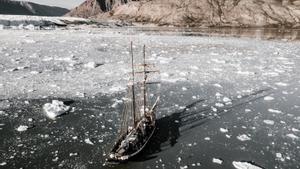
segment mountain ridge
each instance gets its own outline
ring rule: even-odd
[[[19,15],[28,15],[47,16],[62,16],[69,12],[69,10],[64,8],[52,6],[43,5],[35,3],[22,1],[2,0],[0,0],[0,14]]]
[[[90,17],[98,19],[113,19],[146,23],[154,23],[158,25],[164,25],[200,27],[292,27],[290,28],[300,27],[300,0],[195,0],[116,0],[88,0],[68,13],[69,16]],[[96,13],[94,9],[97,9]]]

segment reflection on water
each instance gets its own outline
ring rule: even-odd
[[[289,29],[267,28],[185,28],[165,27],[135,27],[127,29],[146,33],[150,34],[171,35],[177,34],[175,35],[192,36],[214,36],[237,37],[245,37],[262,39],[267,40],[273,39],[286,40],[292,40],[292,41],[300,39],[300,29]]]
[[[177,143],[177,139],[179,138],[181,134],[199,126],[215,118],[218,118],[224,114],[230,113],[230,110],[235,108],[239,106],[245,105],[249,103],[262,98],[268,95],[272,92],[271,88],[263,89],[262,90],[256,91],[248,95],[243,96],[240,98],[232,101],[232,104],[230,104],[221,108],[216,111],[212,111],[211,106],[208,106],[202,109],[200,104],[206,101],[202,99],[197,100],[190,104],[185,106],[182,110],[171,114],[172,115],[165,116],[157,120],[156,124],[157,126],[155,133],[143,152],[136,160],[144,161],[150,158],[152,154],[157,153],[163,150],[163,147],[169,146],[173,147]]]

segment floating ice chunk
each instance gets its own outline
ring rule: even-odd
[[[292,128],[292,131],[295,132],[300,132],[300,130],[295,128]]]
[[[207,141],[211,140],[210,137],[206,137],[203,139]]]
[[[4,111],[0,111],[0,115],[5,115],[5,112]]]
[[[185,91],[188,89],[186,87],[182,87],[182,90]]]
[[[37,42],[31,39],[27,39],[23,41],[26,43],[31,44],[33,44]]]
[[[178,157],[177,160],[178,164],[179,163],[182,161],[181,157]]]
[[[58,161],[58,159],[60,158],[56,157],[55,158],[51,160],[54,162]]]
[[[70,153],[69,155],[70,157],[75,156],[79,155],[77,154],[79,153]]]
[[[29,127],[24,125],[20,125],[16,130],[20,132],[26,131]]]
[[[219,53],[212,52],[209,54],[215,56],[219,55]],[[213,60],[213,59],[212,58],[212,60]]]
[[[120,91],[125,90],[125,88],[121,86],[113,86],[108,90],[111,92],[119,92]]]
[[[211,108],[213,112],[217,112],[217,108],[216,108],[212,106]]]
[[[274,109],[268,109],[268,111],[272,113],[281,114],[282,112],[282,111]]]
[[[6,162],[2,162],[1,164],[0,162],[0,166],[4,166],[8,164]]]
[[[31,71],[30,73],[35,75],[40,73],[42,72],[36,71]]]
[[[299,139],[299,137],[294,134],[290,133],[291,134],[287,134],[286,136],[293,139]]]
[[[219,88],[223,88],[220,84],[217,83],[215,84],[212,85]]]
[[[251,112],[253,110],[249,109],[245,109],[245,112]]]
[[[77,91],[76,93],[76,97],[77,96],[81,98],[84,98],[85,97],[85,93],[84,93]]]
[[[94,145],[94,143],[88,138],[87,138],[84,140],[86,144]]]
[[[286,83],[281,82],[277,82],[276,84],[275,82],[275,85],[285,87],[289,85]]]
[[[274,125],[274,121],[272,120],[263,120],[264,123],[270,125]]]
[[[279,75],[279,73],[275,72],[266,72],[261,75],[272,77],[280,76]]]
[[[276,158],[281,159],[282,161],[283,157],[281,153],[280,153],[276,153]]]
[[[275,99],[274,98],[270,96],[268,96],[264,97],[265,102],[266,101],[270,101]]]
[[[220,166],[223,162],[223,160],[217,158],[213,158],[212,162],[218,164],[220,164]]]
[[[231,102],[233,100],[229,99],[231,98],[225,97],[223,98],[223,102],[228,103],[226,102]]]
[[[229,132],[228,131],[228,129],[222,128],[220,128],[220,132],[225,133]]]
[[[225,64],[227,62],[225,60],[213,59],[210,60],[212,61],[219,64]]]
[[[199,70],[199,67],[195,66],[191,66],[190,68],[195,70]]]
[[[84,63],[84,67],[89,69],[93,69],[97,67],[97,64],[94,62],[89,62],[85,64]]]
[[[218,72],[222,72],[224,70],[220,68],[214,68],[211,70]]]
[[[262,169],[262,168],[253,164],[249,162],[243,162],[233,161],[232,163],[235,168],[238,169]]]
[[[43,107],[43,109],[48,117],[51,119],[54,119],[59,116],[63,114],[64,114],[70,110],[70,106],[65,105],[62,101],[54,100],[52,100],[52,103],[46,103]]]
[[[217,97],[221,97],[222,95],[222,94],[218,92],[214,95]]]
[[[215,103],[215,106],[218,107],[224,107],[224,104],[222,103]]]
[[[124,101],[116,99],[115,98],[115,102],[110,106],[113,108],[115,108]]]
[[[158,59],[160,63],[163,64],[167,64],[174,59],[172,57],[166,58],[168,57],[157,57],[157,61]]]
[[[237,74],[246,75],[254,75],[255,73],[254,72],[246,71],[237,71]]]
[[[186,165],[184,166],[180,166],[180,169],[187,169],[189,167]]]
[[[244,134],[237,136],[237,139],[241,141],[248,141],[252,139],[248,136],[249,135]]]
[[[164,72],[165,73],[161,73],[161,76],[164,77],[169,77],[170,75],[169,74]]]

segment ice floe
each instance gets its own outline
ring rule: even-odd
[[[184,166],[180,166],[180,169],[187,169],[189,167],[186,165]]]
[[[75,156],[79,155],[77,154],[79,153],[70,153],[69,155],[70,157]]]
[[[276,153],[276,158],[282,161],[284,161],[283,155],[280,153]]]
[[[243,141],[248,141],[252,139],[247,135],[245,134],[241,134],[243,135],[238,135],[237,138],[238,140]]]
[[[210,137],[206,137],[203,139],[207,141],[211,140]]]
[[[275,85],[285,87],[289,85],[286,83],[281,82],[277,82],[276,84],[275,82]]]
[[[265,101],[270,101],[274,100],[274,98],[270,96],[267,96],[265,97],[264,98]]]
[[[224,128],[220,128],[220,132],[225,133],[229,132],[228,131],[228,129]]]
[[[232,163],[235,168],[238,169],[264,169],[260,167],[253,164],[249,162],[245,162],[233,161]]]
[[[1,161],[0,166],[4,166],[8,164],[6,162],[2,162]]]
[[[29,127],[24,125],[20,125],[16,130],[20,132],[26,131]]]
[[[288,134],[286,136],[293,139],[299,139],[299,136],[296,135],[292,133]]]
[[[119,92],[125,90],[126,88],[122,86],[113,86],[108,90],[111,92],[116,93],[114,92]]]
[[[270,125],[274,125],[275,122],[272,120],[263,120],[264,123]]]
[[[89,62],[85,64],[84,63],[84,67],[89,69],[93,69],[97,67],[98,65],[94,62]]]
[[[212,161],[213,163],[220,164],[220,166],[223,162],[223,160],[217,158],[213,158]]]
[[[216,83],[212,85],[219,88],[223,88],[220,84]]]
[[[268,111],[272,113],[281,114],[282,112],[282,111],[274,109],[268,109]]]
[[[215,106],[218,107],[224,107],[224,104],[222,103],[215,103]]]
[[[88,138],[87,138],[83,141],[87,144],[94,145],[94,143]]]
[[[70,106],[65,105],[64,102],[57,100],[52,100],[52,103],[46,103],[43,107],[43,109],[46,114],[50,119],[54,119],[59,116],[63,114],[64,114],[70,110]]]
[[[227,103],[232,101],[230,98],[226,97],[224,97],[223,100],[223,102]]]

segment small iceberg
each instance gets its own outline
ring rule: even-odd
[[[24,125],[20,125],[16,130],[19,132],[23,132],[27,130],[29,127]]]
[[[70,110],[70,106],[65,105],[64,102],[57,100],[52,100],[52,103],[46,103],[43,107],[43,109],[46,114],[49,118],[54,120],[57,117],[62,115],[66,113]]]
[[[235,168],[238,169],[264,169],[260,167],[253,164],[254,163],[248,162],[243,162],[233,161],[232,163]]]

